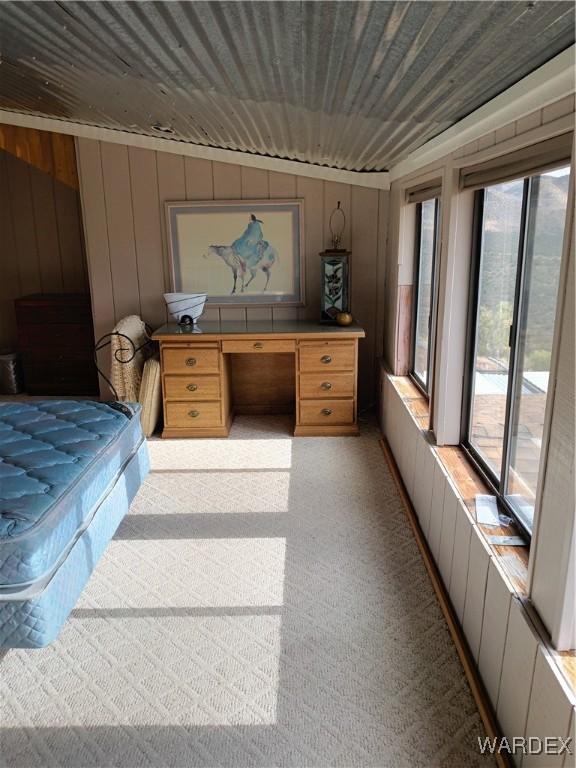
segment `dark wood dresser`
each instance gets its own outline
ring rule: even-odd
[[[83,294],[35,294],[19,298],[15,302],[19,351],[21,355],[26,393],[36,395],[98,395],[98,379],[93,357],[94,340],[90,296]]]

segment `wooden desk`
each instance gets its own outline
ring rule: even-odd
[[[363,329],[355,325],[344,327],[325,325],[304,321],[258,322],[249,323],[225,322],[200,322],[196,328],[167,324],[154,333],[153,338],[160,343],[162,374],[164,421],[163,437],[224,437],[228,435],[234,413],[295,413],[295,436],[353,435],[357,433],[357,397],[358,339],[365,337]]]

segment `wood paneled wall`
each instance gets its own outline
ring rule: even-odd
[[[149,150],[80,138],[78,142],[80,181],[96,336],[109,332],[120,318],[134,312],[155,328],[167,321],[162,293],[169,288],[169,267],[164,210],[165,201],[300,198],[304,200],[306,306],[297,309],[284,307],[264,308],[246,307],[207,308],[205,317],[211,319],[319,318],[320,264],[318,253],[330,244],[329,215],[340,200],[348,219],[343,245],[351,250],[351,278],[352,310],[357,320],[366,329],[367,339],[360,344],[360,394],[363,407],[376,398],[376,358],[380,353],[382,341],[382,318],[378,307],[383,295],[383,267],[387,214],[387,193],[365,188]]]
[[[10,126],[0,125],[0,347],[13,347],[15,342],[14,298],[33,293],[88,292],[88,282],[82,230],[74,139],[69,136]]]

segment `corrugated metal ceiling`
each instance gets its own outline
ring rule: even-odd
[[[174,138],[209,146],[238,150],[353,170],[384,170],[574,43],[574,6],[572,2],[518,2],[4,2],[0,3],[0,107],[7,109],[158,136],[152,125],[171,126]]]

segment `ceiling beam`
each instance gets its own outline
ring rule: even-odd
[[[420,147],[390,169],[390,182],[408,175],[450,154],[460,147],[558,100],[574,93],[575,89],[575,75],[574,70],[576,46],[573,45],[461,120]]]
[[[88,125],[57,119],[0,109],[0,123],[75,136],[107,142],[221,162],[343,183],[364,187],[386,190],[390,187],[388,172],[362,172],[337,169],[309,163],[232,150],[203,146],[179,140],[149,136],[125,131]]]

